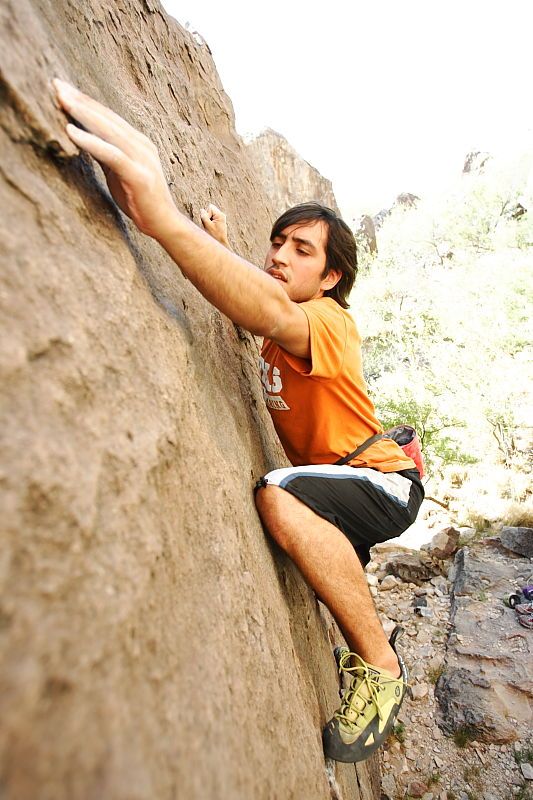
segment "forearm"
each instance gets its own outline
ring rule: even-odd
[[[254,334],[268,337],[276,328],[283,309],[290,302],[286,294],[274,279],[257,267],[229,250],[199,228],[185,216],[177,212],[168,217],[157,236],[158,241],[187,277],[207,300],[233,321]]]
[[[64,110],[80,123],[81,127],[69,123],[66,127],[68,135],[77,146],[91,154],[104,168],[108,186],[115,201],[143,233],[156,239],[208,301],[238,324],[255,334],[269,337],[283,326],[293,305],[276,280],[229,250],[195,225],[177,210],[171,196],[155,145],[115,113],[70,85],[56,79],[54,83],[57,99]],[[211,204],[209,208],[214,216],[204,211],[216,229],[220,229],[215,218],[218,210]]]

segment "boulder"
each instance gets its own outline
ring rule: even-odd
[[[489,559],[479,556],[483,543],[476,547],[463,547],[457,553],[448,577],[453,584],[453,596],[469,595],[486,590],[489,585],[499,587],[503,592],[508,585],[509,571],[507,566],[493,559]]]
[[[533,558],[533,528],[525,527],[514,527],[506,526],[502,528],[500,535],[500,540],[503,546],[509,550],[522,556]]]
[[[477,538],[478,534],[477,530],[474,528],[463,526],[459,527],[460,536],[461,540],[465,543],[469,543],[476,538]]]
[[[394,588],[398,585],[398,581],[395,576],[389,574],[384,577],[381,582],[379,588],[384,591],[389,590]]]
[[[419,553],[414,552],[409,554],[400,554],[388,561],[385,568],[387,572],[399,578],[403,581],[421,585],[439,572],[439,567]]]
[[[460,532],[453,527],[446,527],[435,534],[430,542],[422,545],[420,548],[433,558],[444,559],[451,557],[457,551],[460,537]]]
[[[435,694],[441,707],[440,726],[447,734],[464,732],[467,738],[502,744],[514,741],[518,737],[513,725],[500,711],[500,707],[495,707],[492,702],[494,695],[490,692],[491,682],[474,671],[461,668],[448,668],[438,681],[435,688]]]
[[[449,587],[449,583],[447,579],[441,575],[433,577],[430,581],[434,590],[438,591],[442,594],[447,594]]]
[[[116,110],[157,144],[176,205],[198,222],[200,209],[211,200],[229,212],[231,243],[245,257],[262,264],[274,213],[234,127],[233,111],[207,47],[167,16],[157,0],[71,2],[67,0],[8,0],[0,5],[0,208],[0,326],[0,429],[2,433],[0,476],[0,683],[1,687],[0,792],[3,798],[71,800],[156,800],[280,797],[331,798],[334,784],[342,798],[379,798],[375,777],[377,758],[349,770],[333,763],[326,772],[319,732],[340,701],[331,643],[339,636],[296,570],[265,537],[253,505],[252,485],[268,469],[286,464],[261,395],[257,343],[206,302],[159,246],[135,230],[112,203],[99,167],[78,152],[64,134],[65,117],[55,106],[49,82],[55,76],[66,78]]]
[[[439,726],[448,733],[464,732],[466,736],[486,742],[505,743],[527,736],[533,722],[533,670],[531,664],[532,647],[528,631],[522,631],[513,610],[504,605],[502,598],[518,584],[525,584],[532,568],[529,559],[508,556],[489,539],[463,548],[456,554],[452,576],[450,630],[442,674],[436,686],[436,696],[440,705]]]

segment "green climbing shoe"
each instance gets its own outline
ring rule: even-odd
[[[346,673],[353,676],[349,688],[343,692],[341,706],[325,727],[323,733],[323,742],[325,755],[335,760],[345,762],[359,762],[365,760],[379,748],[389,735],[402,702],[408,685],[408,674],[404,662],[397,653],[401,674],[400,678],[395,678],[384,671],[367,663],[356,654],[344,648],[336,648],[335,654],[338,661],[340,674]],[[395,642],[402,630],[397,626],[391,635],[390,643],[396,653]]]

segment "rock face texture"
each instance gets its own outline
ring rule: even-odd
[[[276,217],[291,206],[304,202],[317,201],[339,212],[331,182],[325,178],[311,165],[302,158],[283,136],[268,128],[246,145],[258,177],[265,189]]]
[[[526,558],[511,558],[498,550],[498,540],[476,543],[457,552],[451,577],[453,586],[450,622],[454,625],[448,640],[445,667],[436,688],[441,710],[441,727],[449,733],[464,731],[466,736],[482,741],[504,743],[527,737],[533,720],[533,670],[531,666],[533,647],[531,632],[518,625],[515,612],[504,605],[502,598],[526,582],[531,573],[531,560]]]
[[[502,528],[500,536],[502,545],[507,549],[515,553],[529,558],[533,558],[533,529],[525,527],[514,527],[506,526]]]
[[[270,467],[285,463],[263,404],[257,370],[257,343],[209,306],[156,244],[135,232],[110,201],[100,171],[68,142],[48,84],[53,75],[69,79],[119,112],[157,143],[178,206],[197,220],[199,208],[211,200],[229,211],[232,241],[243,255],[261,262],[274,212],[260,191],[244,147],[234,132],[233,113],[207,49],[164,14],[156,0],[70,2],[66,0],[6,0],[0,10],[0,134],[1,386],[0,699],[0,795],[7,800],[148,800],[262,798],[377,799],[376,761],[361,766],[324,764],[319,730],[338,703],[331,625],[295,570],[265,537],[253,507],[252,482]]]

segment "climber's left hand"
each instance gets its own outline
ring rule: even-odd
[[[157,239],[161,238],[172,225],[178,212],[170,193],[163,171],[156,146],[144,135],[130,125],[122,118],[105,106],[84,94],[66,82],[56,79],[53,83],[60,106],[74,119],[83,126],[85,131],[71,123],[66,125],[66,131],[70,139],[79,147],[94,157],[103,168],[110,192],[122,211],[128,215],[142,232]]]
[[[201,209],[200,216],[204,229],[219,242],[228,248],[230,247],[228,239],[226,214],[214,204],[209,204],[207,209]]]

